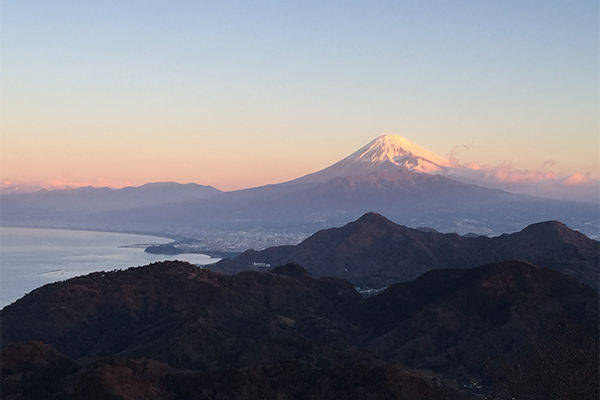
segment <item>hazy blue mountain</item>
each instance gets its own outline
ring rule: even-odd
[[[598,235],[600,212],[596,205],[554,200],[515,194],[458,182],[446,177],[401,169],[395,172],[374,172],[364,176],[350,176],[335,178],[325,182],[274,185],[223,193],[207,199],[193,200],[173,205],[152,206],[95,215],[94,220],[115,227],[131,224],[146,231],[156,230],[183,231],[193,236],[197,230],[226,230],[249,231],[260,229],[312,233],[320,229],[343,225],[371,211],[384,215],[396,223],[414,227],[430,227],[442,232],[473,233],[491,235],[517,231],[532,223],[548,220],[558,220],[593,237]]]
[[[599,236],[600,209],[598,205],[555,200],[517,194],[459,182],[443,174],[455,168],[446,160],[399,137],[383,135],[353,154],[328,168],[285,183],[227,192],[199,185],[155,184],[118,190],[87,188],[47,192],[42,191],[25,195],[2,195],[1,222],[8,226],[29,226],[165,233],[199,237],[207,231],[276,231],[312,233],[319,229],[343,225],[370,211],[385,215],[394,222],[413,227],[430,227],[442,232],[473,233],[483,235],[495,235],[519,230],[532,223],[548,220],[558,220],[594,238]]]
[[[14,193],[1,195],[1,225],[8,226],[54,227],[70,227],[86,229],[110,229],[110,226],[105,226],[94,218],[95,213],[114,212],[142,207],[159,205],[163,206],[184,201],[205,199],[223,192],[213,187],[193,183],[183,184],[172,182],[149,183],[138,187],[127,187],[120,189],[113,189],[106,187],[95,188],[90,186],[73,189],[41,190],[29,193]]]

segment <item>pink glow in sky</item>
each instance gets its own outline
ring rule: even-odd
[[[579,173],[575,173],[569,177],[564,181],[564,185],[569,186],[578,186],[587,184],[590,180],[585,176],[584,175]]]
[[[496,182],[532,183],[554,179],[569,184],[585,184],[598,179],[600,166],[598,48],[598,1],[557,2],[539,1],[466,2],[462,1],[406,2],[230,2],[226,1],[136,2],[24,1],[3,3],[0,25],[2,43],[0,85],[0,182],[46,186],[107,185],[117,187],[161,181],[195,182],[229,190],[285,181],[325,168],[350,154],[383,133],[402,135],[439,156],[451,155],[463,164],[479,165]]]

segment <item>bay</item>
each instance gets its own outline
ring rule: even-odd
[[[0,309],[12,303],[31,291],[46,284],[98,271],[107,271],[145,265],[156,261],[173,260],[187,261],[199,265],[204,265],[216,262],[220,259],[201,254],[162,255],[144,253],[146,245],[168,243],[171,239],[151,236],[101,232],[67,230],[1,227],[0,232]]]

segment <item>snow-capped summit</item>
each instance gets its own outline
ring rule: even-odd
[[[415,172],[428,173],[442,173],[452,168],[448,160],[425,149],[399,135],[385,135],[380,136],[349,156],[325,169],[305,176],[290,182],[297,183],[324,182],[337,177],[365,175],[378,171],[392,172],[401,169],[407,169]]]
[[[403,166],[410,170],[421,172],[429,173],[441,171],[445,168],[451,167],[449,161],[415,144],[399,135],[380,135],[380,136],[342,161],[374,163],[384,163],[388,162],[398,166]]]

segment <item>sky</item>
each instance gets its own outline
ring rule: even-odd
[[[600,167],[599,103],[599,1],[508,0],[498,1],[175,1],[36,1],[3,1],[0,10],[0,180],[3,185],[81,186],[87,185],[119,187],[161,181],[193,182],[230,190],[286,181],[325,168],[350,154],[382,134],[398,134],[431,151],[460,163],[481,166],[498,180],[525,175],[525,182],[535,182],[552,177],[574,185],[598,180]]]

